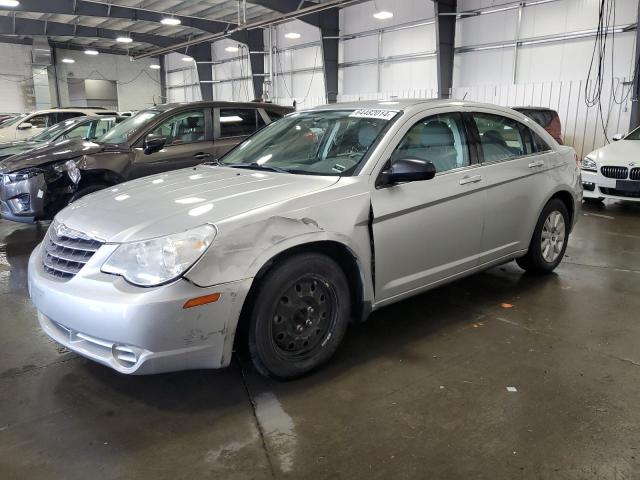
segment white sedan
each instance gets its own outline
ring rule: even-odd
[[[592,202],[601,202],[605,199],[640,201],[640,126],[624,137],[618,136],[614,137],[614,142],[590,153],[581,161],[581,169],[584,200]]]

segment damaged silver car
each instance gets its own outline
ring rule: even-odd
[[[83,197],[59,213],[29,261],[29,288],[43,330],[56,341],[78,353],[123,373],[136,374],[228,366],[235,346],[245,350],[260,372],[279,378],[294,378],[319,367],[335,353],[350,322],[365,320],[371,311],[475,272],[512,260],[528,271],[548,274],[561,262],[572,226],[577,221],[582,192],[574,150],[560,145],[538,124],[513,110],[490,105],[438,100],[334,104],[291,114],[246,139],[218,162],[135,180]]]

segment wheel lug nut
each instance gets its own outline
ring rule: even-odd
[[[307,319],[305,323],[306,326],[310,326],[312,325],[312,321],[311,319]]]
[[[297,325],[296,328],[297,331],[300,332],[303,330],[303,326],[301,325]]]

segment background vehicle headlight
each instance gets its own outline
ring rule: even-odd
[[[9,184],[27,180],[38,175],[42,173],[41,169],[28,169],[8,174],[4,174],[2,178],[5,184]]]
[[[120,244],[102,266],[102,272],[123,276],[128,281],[133,284],[147,287],[160,285],[174,280],[179,277],[199,259],[209,246],[215,237],[216,233],[215,227],[207,224],[180,233],[138,242]]]
[[[591,171],[597,171],[597,166],[595,161],[588,157],[585,157],[581,162],[581,169]]]
[[[61,173],[66,172],[73,183],[76,184],[80,181],[81,173],[78,167],[78,163],[80,159],[67,160],[67,161],[55,164],[53,168],[56,172]]]

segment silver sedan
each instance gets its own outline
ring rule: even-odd
[[[491,105],[441,100],[417,100],[328,105],[290,114],[246,140],[216,163],[138,179],[82,198],[59,213],[29,262],[29,289],[44,332],[69,349],[123,373],[152,373],[186,369],[227,367],[235,345],[249,355],[260,372],[279,378],[294,378],[317,368],[335,353],[350,322],[365,320],[371,311],[514,258],[523,269],[542,274],[553,271],[562,260],[571,230],[578,217],[582,193],[579,168],[572,148],[558,145],[543,128],[516,111]]]

